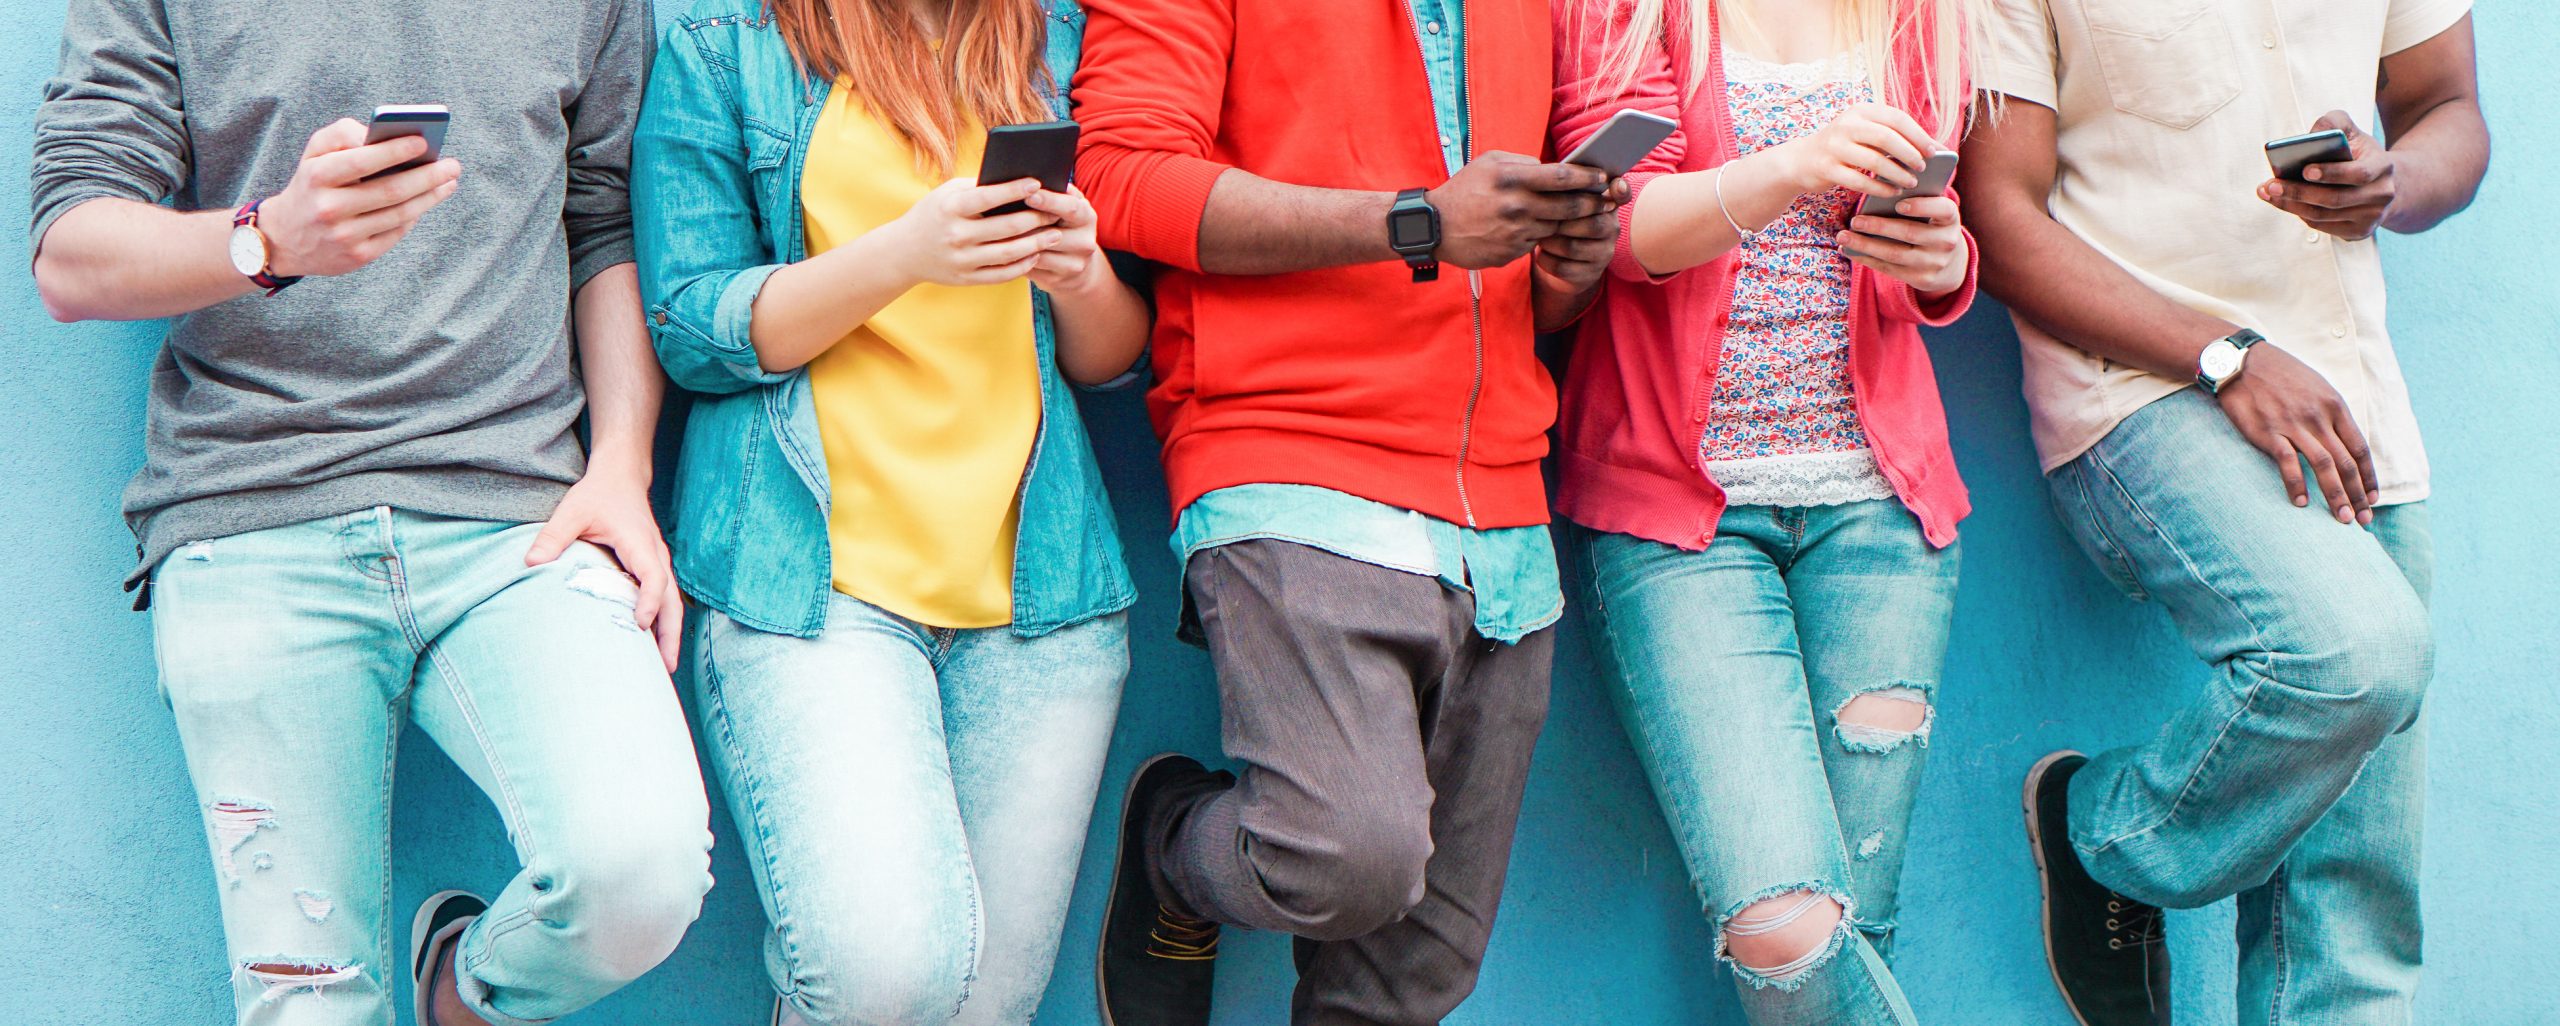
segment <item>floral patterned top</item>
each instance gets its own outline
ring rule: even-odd
[[[1736,252],[1731,308],[1700,453],[1708,471],[1733,505],[1814,506],[1893,497],[1872,454],[1857,412],[1849,374],[1851,264],[1835,242],[1857,205],[1855,193],[1837,189],[1800,196],[1779,219],[1743,240]],[[1747,155],[1812,133],[1871,95],[1865,58],[1856,52],[1806,64],[1775,64],[1726,50],[1724,58],[1737,154]]]

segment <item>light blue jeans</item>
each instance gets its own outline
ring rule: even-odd
[[[1692,552],[1624,535],[1570,528],[1583,614],[1594,629],[1606,683],[1717,934],[1718,951],[1736,971],[1743,1006],[1754,1024],[1909,1024],[1913,1016],[1888,967],[1909,823],[1932,723],[1925,709],[1915,730],[1893,732],[1841,721],[1840,713],[1856,698],[1929,704],[1935,695],[1950,629],[1959,565],[1957,549],[1932,549],[1908,512],[1889,499],[1832,506],[1729,508],[1705,551]],[[1752,925],[1742,912],[1764,898],[1826,896],[1846,909],[1841,928],[1803,964],[1748,967],[1727,951],[1728,931]]]
[[[2432,636],[2425,602],[2432,575],[2432,543],[2422,503],[2379,508],[2370,529],[2340,524],[2321,509],[2292,506],[2274,464],[2241,437],[2211,398],[2192,388],[2148,405],[2049,478],[2065,520],[2091,558],[2129,595],[2158,601],[2213,674],[2203,691],[2143,745],[2100,753],[2069,782],[2071,839],[2093,877],[2117,891],[2164,907],[2191,908],[2237,894],[2240,908],[2240,1020],[2246,1024],[2404,1025],[2410,1021],[2421,961],[2418,875],[2425,759],[2420,707],[2432,670]]]
[[[822,634],[810,639],[756,631],[714,611],[697,615],[694,632],[705,746],[732,806],[771,925],[765,956],[773,986],[798,1016],[820,1026],[1030,1023],[1050,977],[1128,667],[1125,614],[1115,614],[1026,639],[1006,627],[959,630],[929,627],[836,593]]]
[[[543,1022],[583,1007],[656,966],[678,944],[710,886],[708,810],[688,728],[655,644],[631,622],[636,588],[602,550],[582,543],[544,567],[523,564],[540,525],[450,519],[381,508],[181,546],[153,574],[153,623],[162,689],[173,711],[211,841],[240,1023],[267,1026],[391,1026],[393,981],[407,972],[391,914],[390,813],[396,740],[411,717],[482,789],[499,811],[523,868],[461,940],[457,985],[476,1014],[500,1026]]]

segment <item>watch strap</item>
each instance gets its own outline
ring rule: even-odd
[[[263,266],[248,276],[253,284],[266,290],[266,295],[272,297],[287,287],[301,280],[300,276],[274,276],[268,267]],[[258,215],[263,199],[250,202],[236,211],[232,223],[236,229],[244,227],[259,231],[263,240],[264,236],[263,230],[258,228]]]

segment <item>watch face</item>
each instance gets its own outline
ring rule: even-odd
[[[267,264],[267,254],[264,238],[253,226],[242,225],[234,228],[229,239],[229,258],[236,271],[244,276],[255,276],[263,272]]]
[[[1431,212],[1423,209],[1398,210],[1390,219],[1390,240],[1393,247],[1400,250],[1416,249],[1430,246],[1435,243]]]
[[[2204,376],[2217,382],[2233,375],[2239,370],[2243,352],[2226,340],[2218,340],[2205,348],[2200,357],[2200,371]]]

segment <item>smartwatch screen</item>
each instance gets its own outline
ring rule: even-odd
[[[1431,213],[1426,210],[1407,210],[1397,212],[1390,222],[1391,245],[1399,250],[1414,249],[1430,245],[1433,241],[1431,227]]]

